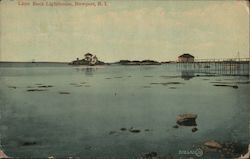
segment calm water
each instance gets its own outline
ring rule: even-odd
[[[32,67],[26,65],[17,67],[0,67],[1,142],[2,148],[10,157],[46,157],[50,156],[61,157],[75,156],[102,157],[138,157],[148,152],[154,151],[163,156],[171,156],[180,157],[179,150],[191,150],[195,147],[203,146],[204,141],[212,139],[221,142],[236,142],[246,146],[249,142],[248,120],[250,84],[238,83],[250,80],[245,77],[216,76],[218,77],[204,76],[189,78],[181,78],[181,72],[176,72],[176,65],[146,66],[108,66],[87,68],[83,67],[74,67],[65,65],[44,67],[40,66]],[[193,133],[189,127],[173,128],[176,123],[176,116],[183,113],[198,113],[197,124],[198,131]],[[226,87],[215,87],[212,82],[227,82],[239,85],[237,89]],[[127,128],[133,127],[141,130],[140,134],[127,131],[119,131],[122,127]],[[54,87],[38,88],[47,90],[30,92],[27,89],[37,89],[39,85],[50,85]],[[181,82],[181,84],[151,84],[163,82]],[[67,92],[70,94],[62,94],[58,92]],[[205,152],[204,156],[209,158]]]

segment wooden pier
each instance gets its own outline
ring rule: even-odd
[[[201,73],[219,75],[239,76],[249,76],[250,72],[250,58],[235,58],[233,59],[198,59],[193,62],[178,62],[177,66],[179,70],[187,71],[191,71],[197,73]]]

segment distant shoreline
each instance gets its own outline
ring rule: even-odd
[[[134,61],[124,62],[126,63],[122,62],[118,61],[119,62],[106,62],[102,65],[115,65],[113,64],[118,65],[159,65],[169,63],[175,63],[174,61],[160,62],[157,61],[151,62]],[[65,64],[73,66],[79,66],[83,64],[71,64],[71,62],[58,62],[42,61],[30,62],[32,61],[27,62],[23,61],[0,61],[0,64]]]
[[[64,64],[68,64],[68,62],[55,62],[51,61],[53,62],[47,61],[42,61],[32,62],[18,61],[0,61],[0,63],[53,63]]]

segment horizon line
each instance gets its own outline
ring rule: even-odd
[[[73,61],[4,61],[0,60],[0,63],[69,63]],[[250,57],[243,57],[241,58],[203,58],[195,59],[195,61],[198,60],[220,60],[218,59],[223,60],[233,60],[246,59],[244,60],[249,59],[250,62]],[[142,60],[134,60],[124,59],[120,59],[120,60],[109,62],[104,62],[107,63],[113,63],[118,62],[122,60],[137,61],[144,61]],[[163,62],[178,62],[178,58],[177,60],[166,60],[162,61],[154,60],[152,61]],[[146,60],[153,60],[151,59],[143,59]]]

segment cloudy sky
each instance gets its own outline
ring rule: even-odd
[[[170,1],[144,1],[140,0],[130,1],[106,1],[108,6],[104,7],[64,6],[56,6],[52,7],[44,6],[20,6],[16,0],[1,0],[1,26],[0,61],[30,61],[34,59],[37,61],[70,61],[78,57],[83,57],[84,53],[90,52],[97,55],[101,60],[110,62],[122,59],[138,60],[147,59],[152,59],[161,61],[174,60],[181,54],[187,52],[192,54],[197,58],[201,59],[208,58],[233,58],[237,57],[237,52],[240,51],[240,57],[249,57],[249,11],[246,1]],[[90,3],[96,1],[66,0],[61,2],[81,2]],[[51,0],[40,0],[40,2],[54,2]]]

